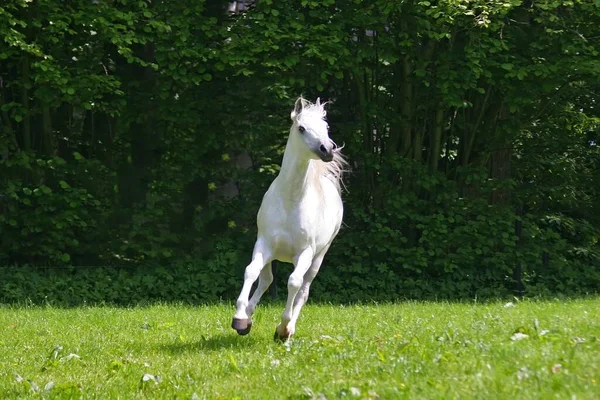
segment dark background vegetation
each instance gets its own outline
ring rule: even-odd
[[[78,304],[84,302],[126,303],[157,300],[212,301],[236,297],[255,237],[255,216],[264,192],[277,173],[290,123],[288,116],[297,95],[328,100],[331,136],[344,147],[353,170],[346,178],[345,225],[331,249],[311,294],[323,301],[492,298],[520,294],[529,296],[574,295],[597,292],[600,285],[600,31],[600,1],[441,0],[437,1],[288,0],[245,2],[186,0],[4,0],[0,12],[0,300]],[[280,263],[278,284],[282,286],[289,269]]]

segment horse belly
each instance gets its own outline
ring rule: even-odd
[[[258,234],[260,238],[266,242],[272,251],[272,258],[284,262],[292,262],[299,252],[308,247],[309,243],[307,233],[296,224],[292,222],[291,216],[284,213],[278,213],[276,217],[270,218],[262,218],[259,222],[258,226],[259,230]]]
[[[282,233],[274,235],[272,239],[272,244],[275,251],[275,258],[282,262],[287,262],[292,263],[298,252],[297,243],[295,243],[293,238],[287,233]]]
[[[315,218],[312,224],[316,253],[319,253],[322,249],[330,244],[337,234],[341,226],[343,215],[343,205],[338,192],[331,182],[327,181],[328,185],[324,185],[324,200],[320,203],[318,208],[319,212],[315,214]]]
[[[289,228],[295,241],[303,246],[302,250],[310,246],[313,248],[315,254],[320,253],[325,247],[329,245],[337,233],[341,224],[341,212],[327,204],[322,203],[316,206],[313,204],[308,205],[304,210],[299,210],[298,216],[292,220]],[[305,217],[310,214],[310,217]]]
[[[283,262],[293,262],[298,255],[307,248],[315,246],[315,239],[310,229],[303,226],[300,220],[289,215],[282,224],[277,226],[268,224],[261,229],[261,236],[270,246],[273,251],[273,258]]]

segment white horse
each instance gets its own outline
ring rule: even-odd
[[[299,97],[290,116],[293,122],[279,173],[264,196],[257,217],[258,232],[251,263],[246,267],[243,286],[237,302],[237,308],[232,321],[232,327],[241,335],[247,335],[252,327],[251,317],[260,299],[273,280],[271,260],[293,263],[294,269],[288,280],[288,298],[279,324],[276,329],[275,339],[285,340],[294,334],[296,322],[309,294],[309,288],[319,269],[324,257],[341,226],[343,214],[341,195],[342,174],[346,164],[338,147],[328,136],[328,125],[325,120],[326,112],[319,99],[313,104]],[[258,277],[259,283],[253,295],[249,301],[250,289]]]

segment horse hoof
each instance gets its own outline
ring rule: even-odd
[[[242,336],[243,336],[247,335],[250,331],[252,326],[252,323],[249,323],[245,329],[237,330],[237,333]]]
[[[283,343],[287,341],[289,339],[289,335],[287,336],[281,336],[276,328],[274,335],[274,341],[279,343]]]
[[[233,318],[231,327],[236,330],[239,335],[246,335],[250,332],[252,325],[252,324],[251,320],[247,319],[243,319]]]

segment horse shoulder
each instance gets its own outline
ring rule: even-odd
[[[328,177],[321,177],[322,194],[327,207],[334,210],[339,212],[340,219],[342,217],[343,209],[343,205],[339,189]]]
[[[263,197],[257,216],[257,224],[259,229],[263,226],[273,224],[281,224],[282,220],[284,217],[284,207],[282,199],[278,194],[274,181]]]

